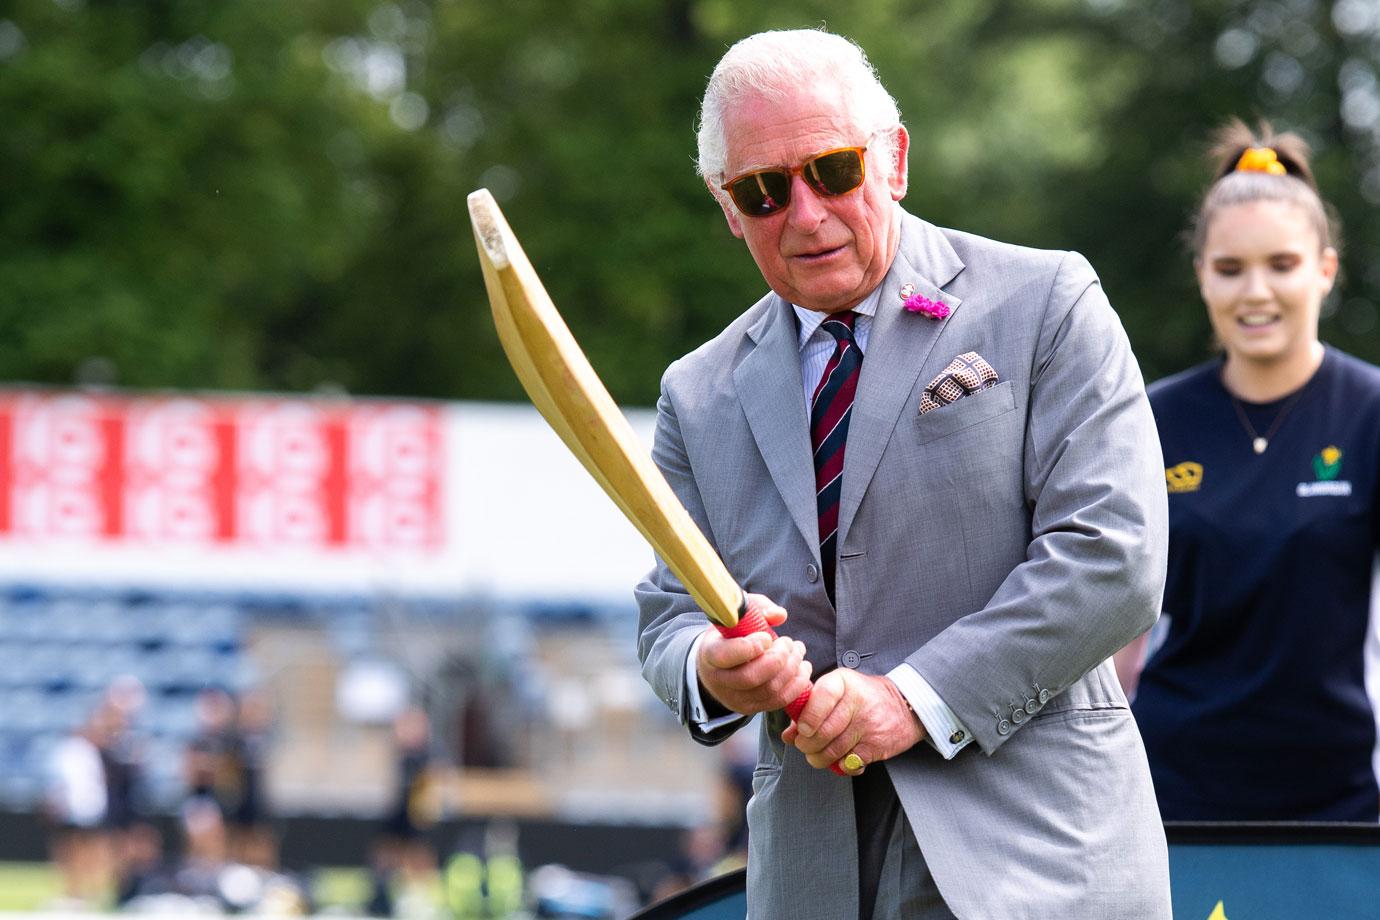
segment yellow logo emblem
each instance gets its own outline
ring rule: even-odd
[[[1206,920],[1228,920],[1224,910],[1224,903],[1219,901],[1210,915]]]
[[[1185,461],[1174,466],[1167,468],[1165,472],[1168,492],[1172,494],[1198,491],[1201,485],[1203,476],[1203,468],[1201,464],[1190,461]]]
[[[1327,446],[1313,460],[1313,467],[1318,481],[1330,481],[1336,479],[1341,469],[1342,451],[1335,446]]]

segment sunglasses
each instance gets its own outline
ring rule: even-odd
[[[749,217],[765,217],[783,209],[789,204],[793,176],[798,174],[815,193],[822,197],[837,197],[858,189],[865,181],[865,146],[830,149],[812,156],[796,167],[780,167],[750,171],[730,180],[721,186],[730,196],[740,212]]]

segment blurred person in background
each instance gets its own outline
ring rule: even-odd
[[[105,744],[101,750],[107,780],[108,798],[107,825],[118,831],[127,829],[142,817],[144,739],[140,734],[136,723],[146,701],[144,686],[135,676],[124,676],[116,680],[107,688],[102,705],[106,708],[109,728]]]
[[[1377,821],[1380,805],[1376,776],[1376,710],[1367,695],[1366,680],[1375,665],[1372,584],[1380,527],[1380,370],[1319,341],[1320,307],[1337,279],[1339,240],[1311,173],[1308,147],[1300,137],[1233,121],[1222,129],[1213,153],[1218,165],[1193,225],[1194,266],[1221,356],[1151,386],[1150,396],[1161,439],[1170,511],[1170,567],[1156,649],[1143,637],[1117,656],[1123,683],[1135,692],[1134,711],[1145,740],[1161,810],[1166,820]]]
[[[223,688],[202,689],[195,700],[197,730],[189,742],[185,756],[185,771],[188,794],[181,809],[182,829],[186,843],[186,855],[190,861],[217,866],[225,862],[229,854],[227,817],[238,806],[242,795],[241,778],[234,761],[236,712],[234,700]]]
[[[1164,576],[1165,511],[1153,419],[1125,333],[1088,262],[1074,252],[1039,252],[935,226],[903,210],[912,138],[861,49],[841,36],[798,30],[756,34],[730,47],[711,75],[701,111],[699,168],[733,235],[743,240],[770,290],[706,344],[667,368],[659,398],[653,457],[688,511],[747,590],[746,608],[785,633],[725,637],[715,630],[662,559],[638,587],[642,674],[697,741],[714,745],[764,711],[749,817],[748,901],[752,916],[854,918],[1051,917],[1168,918],[1170,910],[1167,848],[1141,741],[1109,657],[1155,620]],[[794,724],[781,712],[812,686],[811,696]],[[930,138],[915,146],[927,173]]]
[[[277,862],[277,849],[265,787],[267,766],[273,723],[273,707],[268,695],[258,690],[249,690],[239,698],[232,741],[229,746],[230,769],[237,775],[232,784],[238,791],[237,800],[228,804],[227,818],[231,858],[239,862],[264,868],[274,868]]]
[[[161,832],[155,825],[147,821],[141,821],[132,825],[125,833],[118,866],[115,900],[117,906],[124,905],[144,895],[158,894],[171,890],[173,886],[171,868],[165,861],[165,843]]]
[[[446,908],[457,918],[506,918],[518,915],[524,902],[525,886],[525,871],[518,854],[518,829],[513,821],[496,818],[485,825],[460,829],[452,851],[445,864],[443,881]]]
[[[402,709],[394,719],[392,729],[396,768],[393,789],[382,827],[372,847],[371,858],[374,891],[368,908],[375,917],[394,914],[394,888],[400,889],[399,898],[429,897],[437,877],[437,856],[427,833],[435,819],[428,798],[434,779],[432,761],[432,737],[429,717],[422,706],[414,704]]]
[[[756,743],[754,734],[741,730],[721,745],[722,763],[718,794],[719,819],[724,829],[724,848],[723,871],[746,865],[748,849],[748,829],[746,808],[752,794],[752,781],[756,766]]]
[[[137,723],[148,697],[142,682],[130,674],[117,678],[107,687],[102,704],[108,715],[109,730],[100,751],[107,785],[107,811],[105,821],[110,841],[117,896],[131,887],[132,879],[146,871],[150,849],[150,835],[159,833],[148,819],[145,800],[145,739]]]
[[[649,866],[653,873],[643,890],[650,903],[660,901],[709,878],[741,868],[747,864],[748,844],[747,805],[752,795],[752,782],[757,760],[756,739],[750,732],[740,731],[726,739],[720,747],[721,756],[714,797],[714,810],[703,823],[688,828],[681,834],[677,851],[668,859],[656,861]]]
[[[101,752],[109,744],[112,733],[112,710],[101,704],[77,731],[62,740],[53,751],[50,763],[50,780],[45,800],[46,818],[50,822],[52,855],[61,877],[64,897],[74,904],[96,905],[110,893],[110,846],[105,824],[109,811],[107,778]]]
[[[741,862],[731,866],[725,860],[727,854],[724,824],[711,821],[686,829],[681,836],[679,850],[669,862],[653,887],[650,896],[650,902],[654,903],[670,897],[700,882],[743,866]]]

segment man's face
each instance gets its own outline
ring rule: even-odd
[[[797,175],[793,176],[788,206],[765,217],[744,216],[727,198],[719,198],[732,232],[745,241],[768,285],[781,297],[804,308],[830,313],[848,309],[862,301],[882,280],[890,266],[899,239],[900,213],[894,204],[905,195],[907,136],[899,126],[896,161],[889,171],[882,160],[885,138],[874,139],[866,155],[866,180],[860,188],[839,197],[820,197]],[[836,148],[868,144],[868,138],[851,119],[837,89],[804,88],[784,99],[750,97],[725,115],[726,180],[761,167],[796,167],[817,153]]]

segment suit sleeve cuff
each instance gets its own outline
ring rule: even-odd
[[[686,660],[685,693],[689,718],[695,727],[707,734],[742,719],[742,715],[734,712],[718,717],[710,717],[701,695],[696,667],[698,648],[704,637],[702,633],[693,643]]]
[[[946,760],[951,759],[972,741],[972,734],[926,680],[909,663],[902,663],[886,675],[896,685],[926,729],[926,740]]]

